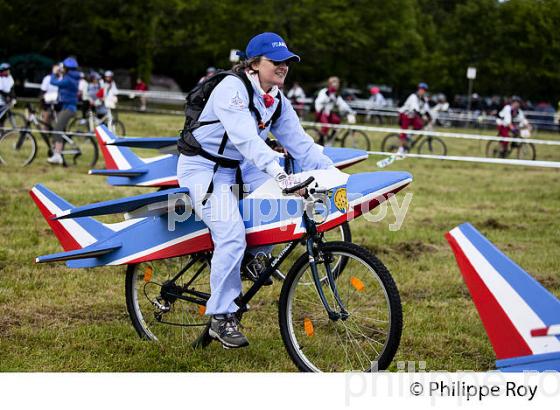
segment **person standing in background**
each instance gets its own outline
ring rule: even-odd
[[[78,98],[78,89],[80,74],[77,70],[78,66],[77,60],[73,57],[69,57],[64,60],[62,70],[59,66],[51,76],[50,83],[58,87],[59,91],[58,101],[62,104],[62,108],[54,127],[54,131],[60,132],[54,134],[54,144],[53,155],[47,159],[49,163],[55,165],[63,165],[64,161],[62,155],[63,143],[63,139],[60,133],[65,131],[68,123],[74,116],[77,110]],[[57,76],[62,73],[61,79]]]
[[[7,63],[2,63],[0,66],[0,113],[3,113],[7,105],[15,99],[14,88],[14,81],[11,75],[10,70],[10,65]],[[0,127],[3,127],[5,118],[7,118],[3,115],[0,119]],[[0,129],[0,135],[4,132]]]
[[[144,81],[139,77],[136,79],[136,83],[134,89],[134,90],[139,92],[143,94],[138,94],[138,96],[140,103],[140,111],[145,111],[146,109],[146,97],[143,93],[148,91],[148,87]]]
[[[40,99],[41,111],[41,118],[43,122],[49,124],[55,121],[54,111],[55,113],[59,107],[57,106],[58,98],[58,87],[51,83],[51,75],[57,73],[62,63],[58,63],[53,65],[51,69],[51,73],[47,74],[42,80],[40,89],[41,89]]]

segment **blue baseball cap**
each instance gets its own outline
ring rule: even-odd
[[[0,71],[4,71],[9,70],[11,66],[9,66],[11,65],[7,63],[3,63],[1,64],[0,65]]]
[[[428,84],[424,82],[420,82],[418,85],[418,89],[422,89],[427,90],[429,89]]]
[[[273,61],[280,61],[293,60],[298,62],[301,60],[299,56],[289,51],[284,40],[277,34],[269,32],[265,32],[257,35],[252,38],[247,45],[245,54],[246,58],[251,58],[259,56],[263,56]]]
[[[64,66],[70,69],[74,69],[78,68],[78,64],[76,59],[72,57],[69,57],[65,59],[62,62]]]

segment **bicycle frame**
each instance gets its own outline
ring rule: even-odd
[[[348,317],[348,313],[340,299],[333,274],[328,263],[325,264],[329,286],[340,309],[340,312],[335,311],[329,304],[322,288],[317,267],[317,259],[323,259],[321,247],[322,241],[322,237],[317,231],[315,222],[304,213],[303,215],[304,223],[306,227],[307,235],[302,239],[290,242],[286,247],[284,247],[274,259],[270,261],[265,270],[247,292],[237,299],[236,302],[241,312],[247,311],[247,306],[251,300],[264,285],[274,272],[294,250],[300,242],[305,242],[308,255],[310,255],[310,263],[313,280],[320,299],[331,321],[340,319],[344,320]],[[176,293],[178,289],[176,285],[171,285],[180,277],[196,262],[202,257],[202,255],[197,258],[194,258],[168,282],[162,286],[161,295],[164,300],[170,300],[179,299],[205,306],[211,294],[194,290],[189,288],[190,285],[203,270],[199,269],[182,289],[178,290],[191,296],[186,296]]]

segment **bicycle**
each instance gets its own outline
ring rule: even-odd
[[[324,146],[332,146],[336,142],[340,142],[341,147],[345,147],[370,151],[370,142],[367,134],[360,130],[348,129],[331,128],[325,136],[318,127],[305,127],[304,129],[306,133],[312,137],[317,144]]]
[[[51,141],[52,131],[52,125],[43,121],[38,118],[36,112],[29,103],[26,109],[25,121],[24,125],[20,129],[10,131],[0,137],[0,164],[8,166],[27,166],[35,159],[38,148],[37,141],[37,134],[39,134],[47,148],[49,157],[53,154]],[[61,136],[63,140],[63,149],[61,153],[64,161],[64,166],[85,164],[90,168],[94,167],[98,159],[98,148],[96,140],[92,135],[85,135],[67,134],[63,133]]]
[[[503,147],[501,141],[488,141],[486,148],[486,156],[493,158],[508,158],[513,157],[524,160],[536,160],[536,149],[534,144],[529,142],[522,142],[514,141],[510,142],[506,141],[507,145],[505,149]],[[530,132],[528,129],[522,130],[516,129],[510,131],[510,137],[515,138],[530,138]],[[528,131],[522,133],[521,131]]]
[[[386,369],[396,353],[402,332],[402,310],[399,293],[389,271],[378,259],[367,250],[355,244],[346,242],[325,242],[323,236],[317,232],[316,209],[319,205],[313,194],[328,195],[328,190],[310,187],[304,201],[312,216],[303,213],[305,232],[303,238],[288,243],[276,257],[268,261],[265,269],[248,290],[237,298],[236,302],[240,308],[238,316],[246,315],[248,304],[268,279],[281,265],[301,242],[306,250],[291,267],[282,286],[278,308],[280,332],[285,346],[292,361],[301,371],[370,371]],[[127,310],[134,328],[141,338],[153,341],[164,340],[174,344],[188,342],[195,348],[204,348],[213,341],[208,334],[209,320],[205,315],[205,307],[210,295],[209,272],[211,253],[203,252],[182,257],[127,265],[125,287]],[[289,194],[308,186],[315,179],[311,178],[283,192]]]
[[[440,138],[435,136],[418,134],[410,134],[406,133],[406,139],[408,148],[406,152],[410,152],[416,146],[418,146],[418,154],[426,153],[424,154],[444,156],[447,155],[447,147],[444,141]],[[401,145],[401,139],[400,137],[401,133],[390,133],[383,138],[381,145],[381,152],[387,152],[396,153]],[[432,127],[426,127],[425,130],[430,131]]]
[[[86,118],[73,118],[68,125],[67,130],[70,132],[93,133],[96,127],[102,124],[107,126],[111,132],[121,136],[126,135],[126,131],[124,123],[114,116],[111,109],[107,107],[107,112],[100,118],[98,118],[91,105],[87,111]]]
[[[25,123],[25,118],[22,114],[13,112],[12,109],[15,105],[16,101],[12,99],[3,109],[0,113],[0,124],[2,128],[0,128],[0,136],[5,133],[18,128],[22,128]],[[6,126],[6,120],[9,125],[10,126]]]

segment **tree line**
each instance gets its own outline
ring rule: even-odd
[[[263,0],[258,2],[243,0],[44,0],[37,2],[26,0],[0,0],[0,25],[3,29],[3,40],[0,44],[0,58],[5,59],[18,54],[35,52],[57,60],[74,54],[82,64],[93,67],[130,69],[146,80],[154,73],[171,76],[185,89],[191,88],[210,66],[229,68],[229,51],[233,48],[243,48],[253,35],[263,31],[274,31],[283,36],[290,47],[302,56],[302,63],[293,67],[289,79],[312,87],[332,75],[338,75],[346,85],[362,88],[371,83],[391,85],[398,95],[410,91],[418,81],[427,81],[432,89],[451,94],[467,92],[467,66],[475,66],[478,72],[474,90],[480,94],[521,95],[526,98],[556,101],[560,94],[560,0]]]

